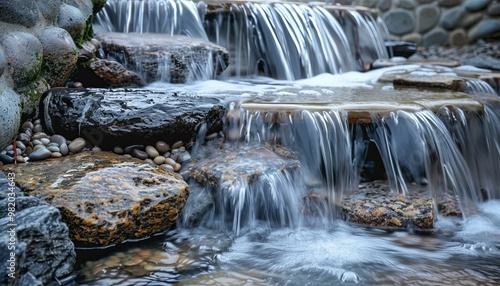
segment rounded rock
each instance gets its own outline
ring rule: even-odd
[[[17,140],[18,140],[24,143],[25,144],[29,144],[30,140],[31,142],[31,138],[28,134],[24,133],[19,133],[21,134],[18,134]],[[2,127],[1,126],[0,124],[0,131]],[[0,97],[0,102],[1,100],[1,95]],[[0,109],[1,111],[1,106]],[[1,119],[1,114],[0,117]]]
[[[77,8],[73,6],[66,4],[62,4],[60,7],[57,24],[69,33],[73,39],[80,39],[82,30],[85,28],[85,24],[86,20],[84,16],[81,11]]]
[[[33,151],[41,148],[45,148],[46,149],[45,145],[41,144],[37,144],[39,145],[35,145],[32,149]]]
[[[77,48],[70,35],[66,30],[58,27],[47,27],[41,31],[39,37],[43,47],[43,62],[42,69],[43,75],[49,85],[54,87],[63,86],[73,70],[78,59]]]
[[[124,148],[124,153],[130,154],[134,149],[143,150],[144,150],[144,145],[131,145]]]
[[[211,140],[217,137],[218,135],[216,132],[211,134],[210,134],[205,137],[205,140]]]
[[[500,2],[495,2],[495,3],[490,4],[487,10],[488,15],[493,16],[500,16]]]
[[[169,171],[174,172],[174,169],[171,165],[167,164],[161,164],[163,165],[159,166],[165,170]]]
[[[14,156],[14,160],[18,163],[25,163],[25,160],[23,156],[19,155],[15,157]]]
[[[155,147],[149,145],[147,146],[146,146],[145,150],[148,155],[150,158],[154,158],[158,156],[159,156],[159,152],[158,151]]]
[[[417,7],[416,12],[416,19],[418,19],[417,28],[417,32],[422,33],[424,33],[428,31],[434,27],[438,23],[440,14],[440,11],[438,7],[434,5],[425,5]]]
[[[55,146],[46,146],[48,147],[46,148],[52,152],[60,152],[60,148]]]
[[[153,162],[157,165],[161,165],[165,163],[166,158],[162,156],[158,156],[154,158]]]
[[[156,141],[155,147],[159,152],[163,154],[164,153],[168,152],[170,149],[170,145],[166,143],[163,141],[158,141],[157,143]]]
[[[83,138],[79,137],[70,142],[72,143],[68,144],[68,150],[72,153],[77,153],[81,152],[86,145],[86,140]]]
[[[413,31],[415,27],[415,22],[413,14],[411,12],[401,9],[395,9],[390,11],[383,16],[384,21],[386,24],[388,29],[391,34],[399,35],[403,35],[409,33]]]
[[[14,158],[11,157],[5,154],[0,154],[0,162],[2,162],[4,164],[9,164],[14,163]]]
[[[441,46],[447,43],[448,37],[448,33],[442,29],[440,28],[436,28],[425,35],[424,34],[423,40],[423,44],[425,47],[436,46]]]
[[[450,42],[451,46],[458,47],[460,47],[466,45],[469,41],[466,33],[465,30],[461,29],[457,29],[457,30],[451,32],[450,35]]]
[[[83,88],[83,84],[80,82],[73,82],[72,85],[73,88]]]
[[[34,139],[32,142],[32,143],[34,146],[38,145],[42,145],[44,144],[40,141],[42,140]]]
[[[145,162],[150,164],[154,165],[154,163],[152,159],[148,158],[144,160]]]
[[[57,143],[59,145],[66,144],[67,142],[67,140],[61,135],[57,134],[50,136],[50,142]]]
[[[59,8],[62,2],[62,0],[52,0],[48,1],[36,1],[37,4],[40,11],[45,19],[50,22],[55,21],[57,16],[59,12]]]
[[[47,146],[47,147],[54,146],[59,148],[60,145],[59,144],[54,142],[50,142]]]
[[[60,152],[52,152],[50,156],[50,157],[55,158],[59,158],[63,156]]]
[[[441,19],[441,26],[446,29],[448,30],[452,30],[456,28],[461,20],[463,19],[465,11],[460,7],[456,7],[458,8],[451,9],[444,12],[443,13]]]
[[[101,152],[102,151],[100,147],[96,146],[94,146],[91,150],[91,151],[96,152]]]
[[[28,128],[32,130],[34,128],[34,124],[30,121],[27,121],[23,123],[20,128],[23,129],[24,129]]]
[[[465,9],[469,11],[474,12],[484,9],[489,5],[492,0],[466,0],[464,4]]]
[[[172,146],[172,149],[177,149],[181,147],[182,145],[183,147],[183,141],[179,141],[175,142]]]
[[[14,140],[17,136],[17,140],[21,141],[26,144],[31,140],[28,137],[26,143],[26,138],[20,139],[21,135],[18,135],[19,127],[21,123],[21,99],[19,95],[15,92],[9,88],[5,88],[0,94],[0,149],[4,148]]]
[[[25,86],[36,78],[40,73],[42,61],[43,49],[42,45],[36,37],[26,32],[11,32],[0,37],[0,42],[4,49],[5,56],[7,60],[9,68],[8,69],[14,82],[15,87],[17,88]]]
[[[144,151],[137,149],[133,149],[131,153],[132,156],[136,158],[144,160],[148,158],[148,154]]]
[[[468,37],[471,41],[494,34],[500,32],[500,19],[485,19],[469,30],[468,35]]]
[[[26,147],[24,143],[20,141],[16,141],[16,143],[17,147],[23,151],[26,150]]]
[[[40,147],[42,148],[35,149],[28,155],[30,156],[28,156],[31,161],[35,161],[42,160],[49,158],[51,156],[51,152],[46,148],[44,147]],[[41,146],[43,145],[39,145],[37,146]]]
[[[68,154],[69,152],[68,145],[65,143],[61,144],[60,143],[59,149],[60,147],[60,153],[64,156]]]
[[[438,0],[438,2],[439,6],[444,7],[452,7],[460,5],[462,2],[462,0]],[[461,8],[462,10],[464,9],[462,8]]]
[[[46,138],[41,138],[40,140],[42,144],[46,146],[50,143],[50,139]]]
[[[170,158],[166,158],[165,160],[165,164],[169,165],[173,167],[178,163],[174,162],[176,161]]]
[[[2,11],[0,14],[0,21],[9,23],[13,24],[17,24],[29,28],[35,26],[39,18],[39,11],[36,3],[39,1],[14,1],[11,0],[7,1],[0,1],[0,10]]]
[[[177,163],[176,163],[174,167],[173,167],[175,172],[181,171],[179,170],[182,168],[181,164]]]
[[[113,148],[113,152],[116,154],[124,154],[124,152],[123,148],[119,147],[121,146],[117,146]]]
[[[41,132],[43,132],[43,128],[42,125],[38,124],[34,126],[33,131],[35,134]]]

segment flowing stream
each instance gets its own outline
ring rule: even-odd
[[[212,10],[214,3],[158,0],[131,1],[111,0],[97,18],[96,25],[105,31],[138,32],[156,32],[187,35],[207,39],[226,47],[230,51],[232,65],[219,80],[194,81],[186,84],[153,83],[146,88],[212,95],[222,93],[235,95],[228,101],[225,128],[226,141],[224,147],[237,152],[234,168],[254,170],[255,180],[242,175],[222,178],[217,186],[202,186],[190,181],[192,192],[177,227],[142,242],[132,242],[104,250],[80,249],[78,255],[82,266],[76,281],[80,285],[338,285],[498,285],[500,280],[500,145],[498,97],[495,90],[479,81],[467,81],[469,97],[457,98],[453,93],[448,99],[456,100],[457,105],[436,106],[433,102],[448,95],[418,91],[399,91],[376,80],[389,69],[365,72],[365,64],[387,56],[383,41],[386,33],[380,20],[362,11],[335,11],[323,5],[241,2],[221,5],[219,10]],[[437,201],[448,195],[457,199],[462,218],[446,217],[436,214],[433,232],[380,230],[351,225],[337,218],[342,199],[367,179],[362,171],[378,169],[383,172],[393,194],[412,195],[411,185],[425,186],[429,196]],[[203,141],[207,130],[202,126],[192,154],[202,165],[220,145]],[[196,197],[210,196],[213,201],[197,221],[190,220],[196,211]],[[297,156],[289,160],[270,156],[268,146],[289,151]],[[380,165],[373,166],[370,148],[377,150]],[[304,198],[325,198],[305,208]],[[469,106],[482,108],[471,111]]]

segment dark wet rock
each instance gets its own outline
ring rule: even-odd
[[[0,43],[4,49],[4,52],[8,62],[9,67],[8,70],[14,81],[15,87],[21,87],[36,79],[41,69],[43,50],[42,44],[40,42],[36,37],[31,34],[24,32],[11,32],[0,37]]]
[[[5,164],[9,164],[14,163],[14,158],[12,158],[12,157],[5,154],[0,154],[0,161]]]
[[[78,55],[77,57],[76,47],[69,33],[64,29],[56,27],[47,27],[40,32],[39,38],[43,47],[43,57],[42,74],[51,87],[58,87],[63,86],[69,77],[77,61]]]
[[[146,237],[164,230],[175,223],[183,208],[189,194],[189,188],[179,175],[152,166],[137,159],[127,158],[107,152],[84,152],[76,155],[71,155],[58,159],[47,160],[40,162],[21,165],[10,165],[3,167],[6,172],[11,171],[16,173],[16,181],[24,192],[46,201],[50,205],[59,209],[62,215],[63,220],[69,227],[71,239],[76,242],[88,245],[108,245],[118,243],[128,239],[137,239]]]
[[[177,83],[182,83],[191,80],[203,79],[203,77],[213,79],[223,72],[229,64],[229,55],[226,49],[210,42],[184,36],[172,36],[164,34],[114,33],[101,33],[95,37],[100,40],[107,54],[115,58],[129,69],[140,73],[146,82],[161,81],[165,81]],[[200,71],[214,71],[210,74],[196,75]]]
[[[36,24],[39,17],[39,13],[37,7],[37,1],[31,0],[22,0],[14,1],[11,0],[7,1],[0,1],[0,21],[9,23],[14,24],[18,24],[29,28],[34,26]]]
[[[20,97],[17,93],[10,89],[7,88],[0,93],[0,150],[1,150],[11,143],[16,138],[21,121],[21,110],[20,103],[21,105]],[[27,141],[22,143],[29,142],[29,136],[24,136]]]
[[[441,26],[446,29],[449,30],[455,29],[462,20],[463,22],[463,17],[465,13],[465,12],[461,7],[457,7],[457,8],[450,9],[443,12],[443,14],[441,18]]]
[[[473,12],[481,10],[487,7],[488,5],[492,0],[466,0],[464,6],[466,10]]]
[[[77,78],[84,86],[93,87],[143,87],[146,83],[138,73],[128,70],[121,64],[119,62],[102,59],[96,59],[89,64],[88,67],[80,69]]]
[[[432,30],[424,35],[422,41],[423,39],[423,44],[425,47],[436,46],[442,46],[446,44],[447,42],[448,36],[448,32],[447,32],[441,28],[437,27]]]
[[[1,265],[0,270],[0,285],[45,285],[57,279],[62,279],[73,271],[76,258],[73,244],[69,238],[67,226],[61,222],[61,214],[56,208],[49,206],[43,201],[31,196],[25,196],[16,186],[11,193],[8,178],[13,178],[0,172],[0,246],[2,250],[0,254]],[[16,195],[15,206],[15,234],[16,242],[14,251],[16,259],[15,274],[17,278],[15,282],[7,276],[10,256],[11,252],[8,245],[11,227],[7,224],[11,223],[8,209],[9,193]]]
[[[470,40],[475,40],[479,38],[485,37],[489,37],[499,32],[500,32],[500,19],[485,19],[470,29],[468,33],[468,36]]]
[[[417,46],[416,44],[412,42],[402,41],[387,41],[386,40],[385,45],[388,51],[388,53],[390,57],[409,57],[417,52]]]
[[[341,203],[342,218],[349,222],[361,225],[375,227],[406,230],[406,229],[429,230],[433,230],[435,217],[434,210],[434,200],[430,197],[422,192],[405,196],[392,193],[388,185],[376,183],[370,183],[360,186],[359,191],[345,197]]]
[[[32,151],[29,155],[30,160],[34,161],[43,160],[49,158],[51,154],[51,151],[44,147],[40,148],[39,148]]]
[[[44,124],[44,129],[52,134],[59,134],[67,138],[83,137],[95,146],[100,146],[103,150],[112,148],[117,145],[126,146],[137,144],[153,144],[157,141],[168,137],[173,143],[177,140],[189,141],[195,134],[195,126],[201,122],[206,122],[209,132],[219,132],[222,128],[222,118],[225,109],[218,98],[146,90],[122,89],[109,90],[105,89],[54,89],[46,93],[40,107]]]

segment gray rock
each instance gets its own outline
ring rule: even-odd
[[[42,74],[50,86],[55,87],[59,87],[64,86],[72,71],[78,59],[78,56],[76,51],[76,47],[69,33],[64,29],[56,27],[47,27],[40,32],[39,37],[43,47],[43,57]]]
[[[417,7],[416,11],[417,25],[417,31],[420,33],[424,33],[428,31],[434,27],[438,22],[439,20],[440,12],[439,8],[435,5],[424,5]]]
[[[6,60],[4,52],[2,47],[0,45],[0,77],[1,77],[7,64],[7,60]]]
[[[211,97],[177,93],[153,91],[142,89],[55,89],[46,93],[41,105],[41,111],[44,122],[44,127],[48,132],[62,135],[67,138],[74,138],[82,135],[94,145],[100,146],[104,150],[118,145],[125,146],[136,144],[152,144],[167,137],[173,142],[180,140],[187,142],[195,135],[197,124],[204,121],[207,123],[209,133],[221,131],[223,113],[225,109],[222,103],[223,97],[219,95]]]
[[[73,271],[76,258],[73,244],[69,238],[68,227],[61,220],[61,215],[57,209],[34,197],[26,196],[16,187],[10,192],[9,182],[1,171],[0,174],[0,246],[3,250],[0,254],[0,285],[36,285],[47,284],[57,279],[62,279]],[[14,236],[16,240],[15,250],[16,264],[16,282],[12,281],[7,275],[9,270],[7,260],[11,258],[8,246],[9,238],[11,228],[8,213],[8,204],[9,192],[16,195],[15,229]]]
[[[53,0],[49,1],[37,1],[37,4],[40,11],[45,19],[49,22],[55,22],[57,16],[59,12],[60,5],[62,4],[62,0]]]
[[[63,136],[56,134],[55,134],[50,137],[50,142],[53,142],[58,144],[59,145],[66,144],[67,142],[67,141]]]
[[[472,12],[478,11],[486,8],[491,1],[492,0],[466,0],[464,4],[465,9]]]
[[[458,26],[459,22],[463,20],[464,15],[465,11],[460,7],[459,7],[444,11],[442,14],[441,19],[441,25],[444,29],[451,30],[455,29]]]
[[[390,33],[397,35],[401,35],[409,33],[413,31],[415,27],[415,21],[412,13],[408,11],[401,9],[395,9],[390,11],[383,16],[384,22],[385,22]]]
[[[79,9],[81,12],[84,18],[87,19],[92,16],[93,9],[93,5],[92,0],[65,0],[65,4],[66,3]]]
[[[38,107],[39,100],[43,94],[45,92],[49,89],[49,85],[43,77],[39,77],[39,78],[31,82],[26,85],[16,88],[16,92],[17,92],[21,95],[22,107],[22,111],[23,117],[34,117],[36,110],[37,105]]]
[[[480,38],[490,36],[500,31],[500,19],[485,19],[479,23],[469,30],[468,34],[468,38],[472,41]]]
[[[141,150],[137,149],[133,149],[131,153],[132,156],[139,159],[144,160],[148,158],[148,154],[145,152]]]
[[[483,18],[483,13],[479,12],[475,13],[467,14],[461,24],[461,27],[466,28],[468,28],[477,23]]]
[[[9,156],[6,154],[0,154],[0,162],[4,163],[5,164],[9,164],[14,163],[14,158],[10,156]]]
[[[68,146],[68,150],[73,153],[77,153],[81,152],[86,145],[86,140],[83,138],[79,137],[75,139],[71,141],[71,142]]]
[[[448,33],[442,29],[440,28],[436,28],[434,29],[423,36],[423,46],[428,47],[436,45],[438,46],[443,45],[448,42]]]
[[[416,5],[416,3],[414,1],[410,0],[399,0],[401,1],[397,2],[397,7],[403,8],[409,10],[413,10]]]
[[[450,45],[455,47],[459,46],[463,46],[469,43],[469,38],[468,40],[467,33],[462,29],[458,29],[453,31],[450,33]]]
[[[439,6],[444,7],[452,7],[460,5],[462,2],[462,0],[438,0],[438,2]]]
[[[15,87],[21,87],[36,79],[40,72],[40,68],[42,63],[43,50],[42,45],[36,37],[26,32],[12,32],[1,36],[0,42],[4,49],[5,55],[7,59],[11,76],[14,81]]]
[[[160,81],[165,81],[177,83],[182,83],[187,81],[216,78],[229,64],[229,55],[226,49],[210,42],[185,36],[171,36],[166,34],[134,33],[103,33],[95,35],[109,55],[115,58],[128,69],[138,72],[147,82]],[[214,71],[207,74],[201,72],[204,71]],[[193,70],[192,66],[197,66],[196,70]]]
[[[59,149],[60,147],[60,153],[64,156],[68,154],[69,152],[69,151],[68,147],[66,143],[62,143],[64,144],[60,144]]]
[[[465,65],[470,65],[475,66],[481,68],[491,69],[496,70],[500,70],[500,59],[491,57],[492,56],[478,56],[468,59],[467,58],[464,62]]]
[[[81,39],[81,33],[85,26],[86,19],[82,13],[79,9],[73,6],[66,4],[61,4],[57,22],[58,26],[66,30],[70,34],[73,39]]]
[[[30,153],[28,157],[29,157],[31,161],[35,161],[42,160],[46,159],[50,157],[51,151],[44,147],[40,147],[40,148],[35,149]],[[36,146],[40,146],[42,145],[38,145]]]
[[[18,24],[30,28],[34,26],[39,18],[39,13],[37,7],[36,1],[32,0],[19,0],[15,1],[9,0],[10,1],[0,1],[0,21],[14,24]]]
[[[21,109],[20,105],[21,103],[20,96],[11,89],[5,88],[0,94],[0,150],[2,150],[8,145],[16,138],[21,121]]]
[[[490,4],[487,10],[488,15],[493,16],[500,16],[500,2],[495,2],[495,3]]]

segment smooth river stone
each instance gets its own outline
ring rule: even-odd
[[[34,124],[30,121],[28,121],[24,122],[21,126],[20,129],[24,129],[27,128],[32,129],[34,128]]]
[[[158,156],[154,158],[153,162],[158,165],[161,165],[165,163],[165,159],[167,159],[163,156]]]
[[[50,142],[53,142],[59,144],[57,145],[62,145],[63,143],[66,144],[67,142],[67,140],[61,135],[55,134],[50,137]]]
[[[77,153],[81,152],[84,147],[85,147],[86,143],[85,139],[79,137],[75,139],[68,145],[68,150],[73,153]]]
[[[43,132],[43,129],[41,125],[39,124],[38,124],[34,126],[33,131],[34,133]]]
[[[0,154],[0,162],[3,162],[5,164],[10,164],[14,162],[14,158],[11,157],[5,154]]]
[[[183,141],[179,141],[175,142],[172,146],[172,149],[176,149],[180,148],[183,144]]]
[[[32,141],[32,143],[34,146],[39,145],[43,145],[41,141],[37,139],[36,139]]]
[[[137,149],[133,149],[131,153],[132,156],[136,158],[144,160],[148,158],[148,154],[144,151]]]
[[[51,151],[52,152],[60,152],[60,148],[56,146],[47,146],[47,149]]]
[[[156,150],[158,150],[160,154],[161,152],[162,154],[168,152],[170,149],[170,145],[163,141],[157,141],[155,145]]]
[[[113,152],[117,154],[123,154],[124,152],[123,148],[119,147],[121,146],[117,146],[113,148]]]
[[[166,158],[165,160],[165,164],[169,165],[173,167],[175,167],[176,163],[175,160],[174,160],[170,158]]]
[[[51,151],[44,147],[40,147],[40,148],[35,149],[29,154],[29,158],[31,161],[35,161],[42,160],[49,158],[51,155]],[[40,146],[42,145],[38,145],[36,146]]]
[[[127,154],[130,154],[134,149],[143,150],[144,150],[144,145],[132,145],[128,146],[124,148],[124,152]]]
[[[40,141],[41,141],[43,145],[47,146],[50,142],[51,141],[47,138],[41,138]]]
[[[157,149],[155,149],[155,147],[149,145],[147,146],[146,146],[145,150],[148,155],[150,158],[154,158],[160,155],[159,154],[159,153]]]
[[[68,154],[69,152],[68,145],[65,143],[61,144],[60,143],[59,149],[60,147],[60,153],[64,156]]]

